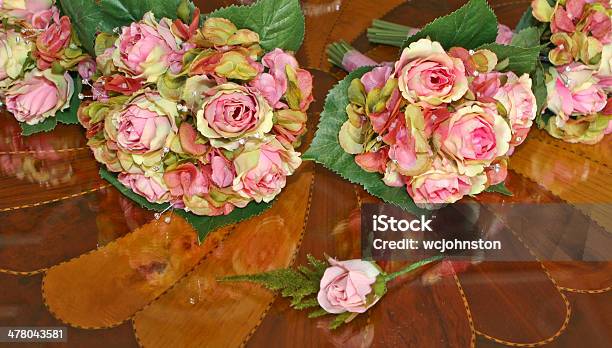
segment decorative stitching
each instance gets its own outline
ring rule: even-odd
[[[473,348],[476,346],[476,335],[477,331],[476,331],[471,310],[466,296],[462,286],[456,274],[453,271],[453,276],[456,284],[466,312],[471,333],[471,340],[470,347]]]
[[[91,327],[76,325],[65,321],[61,318],[53,311],[52,311],[47,302],[47,296],[45,291],[46,273],[43,278],[42,283],[42,295],[44,304],[50,313],[57,319],[63,323],[70,326],[81,329],[107,329],[116,327],[132,319],[139,312],[143,310],[173,288],[184,278],[193,272],[196,267],[222,244],[233,231],[236,228],[233,228],[221,239],[217,245],[213,248],[190,270],[176,280],[175,283],[140,309],[136,311],[133,315],[118,322],[105,326],[95,326]],[[164,219],[152,220],[133,231],[119,238],[118,238],[103,246],[105,248],[117,243],[126,238],[135,232],[142,229],[145,226],[152,223],[158,223]],[[88,252],[52,267],[49,270],[91,254],[101,249],[101,247]]]
[[[102,186],[85,191],[78,193],[58,198],[50,200],[20,206],[4,208],[0,209],[0,213],[2,212],[6,212],[23,209],[36,207],[44,205],[58,202],[82,196],[98,191],[108,188],[112,185],[108,184]]]
[[[556,288],[564,303],[566,308],[566,313],[564,321],[560,328],[552,336],[540,341],[529,343],[521,343],[508,341],[494,337],[476,329],[476,333],[481,336],[497,343],[503,344],[515,347],[538,347],[550,343],[560,336],[567,328],[570,322],[572,309],[571,310],[571,305],[565,294],[563,293],[561,288],[557,283],[548,270],[535,253],[522,238],[522,237],[511,228],[503,218],[485,206],[485,208],[496,216],[507,228],[523,245],[539,264],[547,277],[552,283],[555,288]]]
[[[0,155],[17,155],[34,154],[55,153],[62,153],[75,152],[85,150],[90,148],[86,147],[80,147],[78,148],[57,149],[55,150],[35,150],[13,151],[0,151]]]
[[[300,237],[293,255],[289,265],[292,266],[296,259],[300,249],[305,235],[307,223],[309,221],[311,206],[312,198],[314,190],[313,187],[314,187],[315,173],[313,168],[312,178],[310,184],[309,199],[308,197],[307,209],[304,220]],[[240,345],[240,347],[245,347],[249,340],[250,340],[261,324],[269,311],[276,300],[277,296],[275,293],[273,299],[269,302],[267,307],[263,312],[255,326],[251,330],[243,340]]]
[[[559,288],[564,291],[569,292],[583,294],[600,294],[605,293],[611,290],[612,286],[609,286],[605,288],[599,289],[579,289],[566,287],[562,287],[560,286]]]
[[[5,269],[0,269],[0,274],[5,274],[17,276],[24,276],[28,277],[37,275],[45,272],[49,269],[47,268],[37,269],[39,270],[29,271],[17,271]]]

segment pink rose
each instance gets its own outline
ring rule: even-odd
[[[365,88],[366,93],[369,93],[372,89],[377,88],[383,88],[391,76],[393,72],[393,68],[389,66],[382,66],[374,68],[370,71],[364,74],[360,79]]]
[[[356,313],[363,313],[377,301],[375,300],[368,303],[368,296],[374,293],[372,287],[381,271],[375,265],[367,261],[359,260],[337,261],[331,258],[329,261],[331,267],[327,268],[320,282],[320,290],[317,297],[318,303],[326,312],[336,314],[347,312]]]
[[[449,56],[438,42],[433,42],[427,39],[421,39],[403,50],[400,60],[395,65],[395,75],[398,79],[399,88],[405,99],[412,103],[424,102],[435,106],[458,100],[468,91],[468,82],[464,65],[460,59]]]
[[[59,11],[57,7],[53,6],[54,7],[37,12],[33,14],[31,19],[31,23],[34,29],[47,29],[50,24],[54,22],[56,23],[60,22],[60,17]]]
[[[227,83],[218,86],[208,91],[209,96],[205,98],[201,109],[197,112],[196,119],[197,128],[200,133],[211,140],[211,144],[215,147],[231,146],[236,147],[235,140],[250,135],[257,135],[262,137],[272,129],[273,123],[273,116],[272,109],[262,96],[250,88],[232,83]],[[214,139],[222,139],[218,142]],[[233,144],[228,145],[227,141]]]
[[[295,73],[297,86],[302,97],[299,106],[300,110],[305,111],[309,106],[313,99],[312,94],[312,77],[310,73],[304,69],[300,69],[297,61],[294,56],[278,48],[265,55],[262,59],[263,66],[269,69],[267,73],[260,74],[251,84],[255,88],[261,92],[269,103],[275,108],[287,108],[286,104],[280,101],[283,96],[287,93],[289,77],[287,71],[288,68]]]
[[[467,175],[462,175],[457,172],[457,168],[447,160],[438,158],[434,162],[432,168],[424,174],[414,177],[407,183],[407,190],[409,194],[417,204],[426,206],[430,204],[449,204],[454,203],[467,195],[475,195],[484,191],[487,180],[486,175],[482,174],[471,177]]]
[[[276,49],[268,53],[262,58],[262,62],[264,66],[269,69],[269,73],[277,80],[283,92],[287,90],[287,85],[286,66],[289,66],[295,70],[299,69],[299,65],[297,61],[294,56],[283,51],[282,49],[276,48]]]
[[[388,153],[389,158],[394,164],[396,170],[401,174],[407,176],[412,176],[420,174],[427,170],[430,165],[430,161],[432,156],[432,151],[427,140],[421,130],[419,130],[413,127],[403,119],[398,119],[392,125],[388,134],[383,137],[384,142],[390,145]],[[406,118],[409,119],[408,112]]]
[[[206,194],[209,190],[209,185],[207,177],[204,174],[201,169],[192,163],[188,162],[180,165],[174,170],[164,173],[163,178],[165,183],[169,190],[171,195],[176,198],[181,198],[185,195],[189,196]]]
[[[74,91],[73,80],[68,73],[61,75],[55,75],[49,70],[42,72],[34,70],[29,73],[21,80],[15,83],[6,93],[6,104],[7,110],[13,114],[18,121],[30,124],[36,124],[43,121],[45,118],[55,116],[56,112],[66,109]]]
[[[61,59],[65,48],[70,44],[72,34],[70,17],[64,16],[59,19],[59,22],[54,20],[37,38],[36,43],[36,48],[37,64],[38,68],[42,70],[50,68],[53,62]]]
[[[496,43],[505,45],[509,45],[511,42],[514,35],[514,32],[507,26],[502,24],[498,24],[498,34],[496,39]]]
[[[172,66],[177,63],[177,60],[182,60],[181,50],[178,44],[177,38],[173,35],[170,29],[171,24],[167,21],[157,22],[151,12],[146,14],[141,22],[132,23],[129,27],[124,27],[116,45],[118,49],[113,56],[114,64],[127,73],[137,77],[146,79],[149,82],[154,82]]]
[[[504,74],[494,71],[489,73],[484,74],[480,74],[476,77],[474,79],[470,85],[470,89],[475,95],[477,100],[483,102],[495,102],[495,97],[498,93],[501,86],[501,78]]]
[[[424,134],[427,139],[431,138],[431,137],[438,127],[446,121],[451,116],[451,112],[449,111],[447,107],[441,106],[440,107],[430,108],[423,109],[423,113],[425,124]]]
[[[507,81],[505,85],[499,89],[494,98],[501,103],[506,110],[508,120],[510,121],[510,127],[514,133],[521,130],[520,135],[515,135],[513,138],[515,146],[523,142],[527,136],[523,130],[531,128],[537,112],[537,102],[531,88],[532,82],[528,74],[524,74],[519,78],[512,72],[506,73]]]
[[[300,92],[301,99],[299,105],[299,110],[306,112],[311,104],[314,100],[313,91],[313,78],[310,72],[304,69],[297,69],[296,73],[297,75],[297,87]]]
[[[223,156],[221,152],[217,150],[211,152],[210,159],[211,167],[212,171],[211,176],[212,181],[220,188],[225,188],[231,186],[235,177],[235,171],[232,163]]]
[[[250,84],[256,89],[264,96],[267,101],[273,108],[278,109],[286,108],[288,106],[280,100],[283,96],[286,91],[286,83],[284,88],[280,81],[276,80],[272,74],[266,73],[262,73],[255,78]]]
[[[172,130],[172,127],[168,116],[160,114],[149,109],[145,106],[146,99],[144,96],[140,96],[127,105],[117,116],[117,144],[123,149],[131,153],[138,154],[143,154],[161,149],[165,144],[168,136]]]
[[[89,80],[92,78],[96,71],[96,65],[95,61],[91,58],[86,59],[79,62],[79,63],[77,68],[78,72],[82,79]]]
[[[496,158],[504,155],[508,152],[511,135],[511,130],[506,122],[489,104],[471,103],[458,108],[449,119],[439,126],[434,133],[434,145],[456,160],[460,174],[472,176],[482,172],[484,167],[488,165]]]
[[[398,89],[395,89],[387,101],[384,109],[379,112],[371,112],[368,116],[375,132],[380,133],[384,133],[389,126],[389,120],[395,117],[399,111],[399,105],[402,101],[400,93]],[[385,86],[393,71],[393,68],[389,66],[382,66],[380,67],[376,67],[362,76],[361,81],[364,86],[366,93],[368,93],[376,88],[381,89]]]
[[[162,203],[167,201],[169,193],[168,189],[164,184],[162,178],[148,177],[142,174],[132,174],[120,173],[117,179],[125,186],[129,188],[136,193],[146,198],[149,202],[156,203]]]
[[[236,176],[233,183],[233,189],[243,197],[252,199],[258,202],[270,202],[279,194],[286,184],[286,177],[293,174],[295,170],[300,166],[301,160],[298,153],[291,148],[286,148],[277,140],[273,138],[264,144],[257,141],[245,143],[245,148],[234,160],[234,165],[236,169]]]
[[[0,13],[6,13],[10,16],[25,20],[26,21],[31,22],[32,18],[35,14],[43,11],[48,10],[53,6],[53,0],[4,0],[0,2]]]
[[[573,63],[568,65],[550,69],[551,79],[547,84],[548,95],[547,106],[553,113],[557,115],[557,123],[558,127],[562,127],[571,115],[588,115],[596,113],[600,111],[605,107],[607,100],[605,92],[599,87],[597,78],[594,71],[591,67],[578,63]]]

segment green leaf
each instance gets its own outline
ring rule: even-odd
[[[186,219],[194,228],[198,233],[199,241],[203,242],[207,235],[211,232],[217,229],[231,224],[236,223],[261,214],[266,210],[271,207],[272,203],[257,203],[253,202],[244,208],[238,208],[228,215],[215,217],[205,216],[201,216],[186,212],[183,210],[177,210],[176,213]],[[130,189],[119,182],[117,178],[116,174],[109,172],[106,168],[101,168],[99,172],[101,177],[106,180],[127,197],[142,207],[153,211],[160,212],[166,210],[170,204],[158,204],[149,202],[143,197],[137,194]]]
[[[177,10],[181,4],[181,0],[59,0],[59,4],[63,12],[69,16],[81,42],[89,53],[94,57],[94,43],[96,32],[106,32],[110,33],[114,28],[128,25],[134,22],[141,20],[144,14],[149,11],[153,11],[158,19],[164,17],[175,19],[178,17]],[[193,4],[190,3],[190,8],[194,8]]]
[[[30,136],[30,135],[42,132],[48,132],[52,130],[56,127],[57,123],[57,117],[49,117],[42,122],[35,125],[29,125],[26,123],[20,122],[21,127],[23,136]]]
[[[81,77],[76,72],[70,75],[72,75],[74,82],[74,92],[71,98],[70,102],[70,106],[66,110],[56,113],[56,117],[58,122],[65,124],[79,124],[78,117],[78,111],[81,101],[78,96],[82,91],[82,82]]]
[[[249,275],[240,275],[225,277],[217,280],[221,282],[249,282],[259,284],[272,291],[280,291],[281,297],[292,297],[291,304],[293,308],[301,310],[318,306],[317,298],[312,296],[319,292],[320,285],[320,281],[327,265],[325,262],[316,260],[309,255],[309,263],[313,265],[314,269],[304,266],[300,267],[296,270],[290,268]],[[319,265],[326,265],[323,268]]]
[[[344,324],[351,316],[355,315],[355,313],[347,312],[345,312],[338,315],[336,315],[334,319],[330,325],[330,330],[334,330],[338,328]]]
[[[525,12],[523,14],[520,20],[515,29],[518,32],[526,28],[527,28],[539,25],[540,23],[534,16],[533,18],[532,9],[530,5]]]
[[[487,191],[485,192],[497,193],[508,196],[513,196],[513,194],[505,185],[503,182],[496,185],[491,186],[485,190]]]
[[[438,18],[426,26],[420,31],[406,40],[402,47],[407,47],[411,43],[427,37],[435,41],[439,41],[446,50],[456,46],[468,49],[474,49],[486,43],[495,42],[497,34],[497,18],[488,4],[486,0],[470,0],[468,3],[456,11],[446,16]]]
[[[542,63],[538,61],[536,65],[536,69],[532,76],[533,85],[532,86],[532,90],[536,98],[537,104],[537,115],[541,114],[545,107],[547,102],[547,90],[545,78],[545,71]]]
[[[513,36],[511,44],[513,46],[528,48],[538,46],[540,45],[540,39],[542,34],[541,30],[537,27],[530,27],[521,30]]]
[[[310,312],[307,317],[312,319],[314,318],[318,318],[329,314],[328,312],[321,308]]]
[[[480,46],[480,48],[493,51],[497,56],[500,62],[508,57],[509,63],[503,71],[512,71],[519,75],[526,73],[530,73],[534,71],[539,58],[540,46],[526,48],[508,45],[504,45],[493,43]]]
[[[418,208],[404,188],[390,187],[384,184],[381,175],[374,173],[369,173],[360,168],[355,162],[354,156],[347,153],[340,147],[338,136],[342,125],[348,118],[346,107],[349,103],[347,92],[352,79],[359,78],[372,69],[372,67],[362,67],[352,72],[343,80],[336,85],[328,94],[315,137],[309,149],[303,156],[303,160],[313,160],[331,170],[350,182],[361,185],[370,193],[388,203],[393,204],[407,211],[417,214],[428,214],[426,210]]]
[[[300,47],[304,38],[305,28],[305,20],[301,9],[299,0],[260,0],[250,6],[232,6],[214,11],[208,15],[211,17],[219,17],[229,19],[239,28],[246,28],[254,31],[258,33],[261,41],[260,44],[267,52],[277,48],[293,51],[297,51]]]
[[[382,298],[385,294],[387,291],[387,285],[386,287],[387,282],[384,276],[380,276],[376,278],[376,282],[374,283],[372,287],[374,295],[378,298]]]
[[[297,310],[302,310],[310,308],[319,307],[320,309],[318,301],[316,297],[313,297],[295,304],[293,307]]]

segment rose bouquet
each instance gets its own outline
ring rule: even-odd
[[[407,39],[399,60],[393,63],[359,68],[351,73],[330,92],[316,137],[305,157],[321,163],[380,198],[408,210],[418,211],[417,207],[432,209],[444,204],[453,203],[465,196],[478,194],[486,190],[509,194],[503,183],[507,174],[507,162],[515,147],[524,141],[536,116],[537,102],[528,73],[534,69],[538,50],[493,43],[497,36],[497,21],[485,1],[473,0],[451,15],[438,19]],[[332,45],[330,59],[335,65],[356,67],[367,61],[346,44]]]
[[[529,34],[531,45],[542,45],[541,58],[543,63],[538,68],[545,81],[547,95],[546,112],[538,117],[538,125],[554,137],[572,143],[595,144],[612,131],[612,4],[608,1],[567,0],[562,1],[534,0],[516,29],[522,33]]]
[[[308,255],[309,266],[301,266],[297,270],[289,269],[282,269],[269,272],[251,275],[240,275],[218,279],[222,282],[247,282],[258,283],[273,291],[279,291],[282,296],[291,298],[291,305],[294,309],[303,310],[311,310],[308,318],[316,318],[328,315],[335,316],[330,325],[330,329],[336,329],[342,325],[351,321],[360,314],[367,311],[383,298],[387,291],[387,284],[397,278],[405,275],[438,261],[442,257],[435,257],[414,263],[396,272],[386,274],[375,262],[357,259],[345,261],[339,261],[329,257],[327,263]]]
[[[201,237],[212,228],[235,222],[259,213],[266,209],[286,185],[286,180],[301,164],[300,154],[296,150],[306,129],[307,111],[312,99],[312,75],[300,67],[292,52],[300,46],[285,35],[286,27],[295,21],[303,28],[303,17],[297,0],[263,0],[249,7],[232,7],[213,12],[200,24],[200,11],[196,9],[182,19],[156,18],[152,12],[144,14],[142,20],[117,28],[111,33],[99,33],[95,39],[97,69],[92,82],[92,93],[79,109],[79,119],[87,131],[88,143],[98,161],[105,165],[100,174],[124,193],[144,206],[162,212],[174,208],[198,229]],[[282,15],[289,19],[283,27],[276,26],[276,33],[270,32],[276,24],[265,24]],[[270,5],[280,5],[270,13]]]
[[[76,72],[83,78],[88,78],[93,70],[93,60],[81,49],[79,40],[73,33],[71,19],[67,16],[62,16],[52,0],[37,0],[21,1],[5,0],[0,3],[0,18],[2,19],[0,35],[0,101],[22,126],[24,136],[53,129],[58,122],[69,124],[77,123],[76,114],[77,96],[80,92],[81,82]]]

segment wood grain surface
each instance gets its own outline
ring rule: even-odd
[[[380,201],[318,165],[306,162],[292,179],[272,209],[260,216],[215,232],[200,247],[190,226],[178,216],[171,216],[170,223],[153,219],[153,214],[134,205],[97,176],[98,165],[86,147],[82,130],[77,126],[59,126],[55,131],[23,138],[16,122],[4,112],[0,119],[0,326],[70,326],[67,346],[74,347],[388,347],[578,347],[610,347],[612,340],[612,265],[609,261],[612,250],[612,141],[610,137],[595,146],[565,144],[535,129],[511,159],[508,183],[514,197],[486,194],[464,202],[479,212],[478,225],[497,236],[519,262],[465,262],[456,275],[448,271],[449,264],[439,263],[391,283],[389,293],[375,308],[334,333],[327,329],[329,319],[308,320],[303,312],[291,310],[287,301],[255,285],[216,283],[217,276],[255,272],[304,263],[309,253],[321,258],[325,253],[343,259],[360,257],[360,208],[363,203]],[[344,75],[325,60],[325,45],[342,38],[379,61],[397,58],[397,48],[369,45],[364,33],[375,17],[418,27],[461,6],[465,1],[391,0],[303,0],[308,33],[297,58],[315,75],[315,100],[309,116],[309,132],[302,151],[312,139],[327,91]],[[515,25],[530,1],[498,0],[490,2],[502,24]],[[519,216],[507,207],[515,203],[534,204],[548,209],[527,209]],[[241,1],[197,1],[205,13],[220,6]],[[403,264],[390,261],[383,266],[389,271]]]

